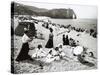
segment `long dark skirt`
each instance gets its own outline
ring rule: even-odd
[[[65,45],[69,45],[69,40],[67,39],[66,38]]]
[[[66,38],[63,38],[63,45],[66,45]]]
[[[16,61],[22,61],[30,58],[29,54],[28,56],[29,48],[29,44],[27,43],[23,43],[21,50],[18,56],[17,57]]]
[[[49,39],[45,47],[48,48],[53,48],[53,39]]]

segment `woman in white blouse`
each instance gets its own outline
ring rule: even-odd
[[[29,44],[28,43],[33,40],[31,36],[30,38],[28,35],[28,31],[27,28],[24,28],[24,34],[22,38],[22,47],[19,54],[16,59],[16,61],[22,61],[27,59],[31,59],[32,58],[28,55],[29,49]]]

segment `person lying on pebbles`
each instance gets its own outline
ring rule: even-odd
[[[96,58],[96,56],[95,58],[93,52],[88,52],[87,49],[81,46],[78,46],[74,48],[73,51],[73,56],[76,56],[78,61],[83,64],[91,67],[91,66],[95,66],[94,65],[95,62],[94,62]],[[90,64],[92,65],[89,65]]]

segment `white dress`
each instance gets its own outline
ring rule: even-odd
[[[44,52],[42,48],[40,49],[36,48],[35,51],[35,52],[36,53],[32,54],[32,58],[37,57],[45,57],[46,56],[46,52]]]
[[[37,52],[37,56],[42,57],[46,56],[46,52],[41,48],[42,49],[38,49]]]
[[[52,50],[52,55],[53,55],[55,60],[60,60],[59,53],[58,51]]]
[[[44,62],[49,63],[53,62],[55,59],[51,54],[48,54],[46,58],[45,57]]]
[[[63,52],[61,48],[59,48],[60,53],[60,57],[61,56],[63,57],[67,55]]]

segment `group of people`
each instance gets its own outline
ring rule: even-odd
[[[90,36],[93,36],[95,39],[97,37],[97,33],[94,29],[90,29]]]
[[[24,34],[22,38],[22,47],[19,54],[16,59],[18,61],[22,61],[27,59],[31,59],[30,55],[28,55],[29,50],[30,50],[29,46],[29,42],[30,42],[35,38],[28,33],[31,31],[26,28],[24,28]],[[50,27],[50,31],[51,33],[49,35],[49,39],[45,47],[48,48],[53,48],[53,32],[52,34],[53,31]],[[40,49],[41,49],[41,46],[37,47]]]
[[[69,41],[68,36],[67,34],[65,38],[65,35],[63,35],[63,45],[69,45]]]
[[[20,55],[18,55],[16,60],[19,61],[24,60],[28,58],[28,59],[32,59],[31,58],[28,54],[30,48],[29,47],[29,41],[30,43],[33,39],[33,36],[29,35],[32,33],[30,33],[30,29],[28,28],[29,29],[25,28],[24,29],[24,34],[22,38],[22,44],[23,42],[21,50],[19,54]],[[47,27],[50,31],[49,38],[45,46],[45,48],[50,48],[48,49],[53,48],[54,48],[54,44],[53,37],[54,37],[53,33],[53,29],[51,27],[50,29],[49,23],[46,23],[46,29]],[[63,40],[63,45],[69,45],[69,41],[68,36],[67,34],[65,38],[65,35],[61,36],[63,37],[62,42]],[[41,46],[36,48],[41,49]],[[54,23],[53,25],[55,25]],[[40,52],[39,54],[41,54]],[[31,26],[31,28],[32,28],[32,27]],[[32,32],[32,29],[31,30]],[[38,50],[37,49],[37,51],[38,51]],[[39,51],[40,51],[41,50],[39,50]],[[37,52],[36,51],[36,53],[37,53]],[[50,53],[51,53],[51,52],[50,51]],[[43,54],[42,53],[42,55],[43,55]]]
[[[38,46],[35,50],[35,54],[34,52],[31,56],[32,58],[36,58],[46,63],[51,63],[53,61],[63,59],[67,59],[64,57],[68,57],[66,55],[62,50],[62,45],[59,46],[54,48],[49,49],[49,52],[46,53],[43,49],[42,45],[38,45]]]
[[[33,36],[29,36],[28,31],[30,31],[26,28],[24,28],[24,34],[22,38],[22,44],[23,42],[21,50],[19,54],[16,59],[18,61],[26,60],[27,59],[31,59],[30,55],[28,55],[29,49],[30,51],[29,45],[29,41],[30,43],[33,39]],[[48,29],[50,30],[49,38],[46,45],[45,44],[45,48],[49,49],[53,48],[54,48],[53,37],[54,37],[53,33],[53,29],[52,28]],[[42,50],[40,49],[42,49],[42,45],[38,45],[37,49],[35,54],[37,56],[35,57],[40,57],[46,55],[46,53]],[[68,45],[67,41],[68,43],[68,35],[65,40],[62,41],[64,41],[64,45]],[[57,48],[59,47],[55,48],[55,49],[57,52],[59,48]],[[60,51],[59,53],[63,54],[65,54]],[[50,54],[53,52],[51,51],[48,53]],[[33,58],[34,56],[34,55],[32,56]],[[38,54],[39,54],[39,55],[38,56]],[[49,56],[50,56],[50,55],[49,54]],[[53,50],[54,50],[54,49],[53,49]]]
[[[63,45],[59,45],[59,46],[54,48],[54,44],[53,39],[54,35],[53,34],[53,29],[52,28],[48,28],[50,31],[49,38],[45,46],[46,49],[49,49],[49,52],[47,53],[44,51],[42,45],[38,45],[37,49],[36,47],[35,50],[35,54],[34,52],[31,56],[28,54],[30,49],[29,46],[29,42],[31,42],[34,38],[34,36],[31,36],[27,33],[29,33],[29,30],[26,28],[24,28],[24,34],[22,38],[22,46],[21,50],[16,59],[16,61],[22,61],[28,59],[33,60],[34,59],[38,59],[44,61],[42,62],[51,63],[53,61],[63,59],[67,60],[70,59],[72,59],[67,56],[66,55],[63,50],[62,47],[64,45],[70,45],[70,40],[74,41],[72,40],[74,39],[68,39],[68,35],[64,36],[66,35],[61,36],[63,37],[62,42],[63,40]],[[77,56],[81,54],[83,51],[82,47],[80,52],[79,50],[80,54],[77,55]],[[75,53],[72,54],[75,55]]]

